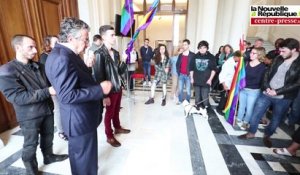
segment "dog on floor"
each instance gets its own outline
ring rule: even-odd
[[[186,118],[187,116],[196,114],[201,116],[206,119],[208,119],[208,117],[207,110],[205,108],[201,108],[201,106],[199,110],[197,110],[196,106],[191,104],[186,100],[185,99],[182,103],[182,104],[184,108],[184,114]]]

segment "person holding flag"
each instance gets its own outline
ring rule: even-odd
[[[219,77],[219,81],[221,85],[222,83],[223,89],[223,90],[221,94],[221,98],[219,104],[216,109],[216,110],[220,115],[224,115],[223,109],[224,111],[225,107],[226,104],[227,100],[227,99],[230,89],[230,88],[232,85],[233,80],[235,73],[235,71],[237,64],[239,61],[242,55],[240,51],[235,51],[232,57],[228,58],[222,66],[221,73],[220,71]]]
[[[250,53],[250,61],[246,64],[245,68],[246,74],[246,83],[247,81],[245,88],[240,91],[239,96],[239,103],[237,119],[237,123],[239,127],[243,130],[247,129],[252,116],[254,105],[257,99],[261,92],[260,89],[265,71],[267,67],[263,63],[265,56],[265,50],[262,46],[257,48],[253,48],[251,52]]]

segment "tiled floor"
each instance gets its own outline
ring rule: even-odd
[[[229,125],[222,116],[217,115],[214,110],[208,110],[209,119],[207,120],[199,116],[194,116],[184,117],[183,107],[168,99],[165,107],[161,107],[161,92],[156,93],[155,103],[151,105],[144,105],[144,102],[148,99],[149,91],[137,91],[129,99],[125,94],[122,99],[121,122],[123,127],[129,128],[133,131],[127,135],[117,135],[116,138],[121,142],[122,146],[118,148],[111,147],[106,141],[103,124],[98,127],[99,155],[99,169],[98,174],[105,175],[201,175],[209,174],[216,175],[234,174],[239,175],[253,174],[257,175],[262,174],[271,175],[296,174],[300,174],[300,159],[295,157],[287,157],[275,155],[271,149],[265,147],[262,142],[262,126],[257,134],[257,138],[249,140],[240,140],[236,137],[244,132]],[[0,134],[0,136],[6,146],[0,150],[0,175],[9,174],[24,174],[24,167],[20,158],[23,140],[18,128]],[[69,160],[48,165],[43,165],[41,151],[37,152],[40,174],[70,174]],[[272,138],[274,147],[281,147],[289,145],[290,141],[290,134],[283,123]],[[56,132],[54,140],[54,153],[68,153],[67,142],[60,139]],[[214,109],[215,104],[213,98],[209,99]]]

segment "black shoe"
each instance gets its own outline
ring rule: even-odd
[[[161,106],[165,106],[166,104],[166,99],[163,99],[161,105]]]
[[[32,161],[23,161],[23,163],[25,167],[26,171],[26,175],[37,175],[38,173],[38,164],[36,159]]]
[[[146,104],[150,104],[154,103],[154,98],[150,98],[149,100],[144,103]]]
[[[222,110],[218,109],[216,109],[217,113],[220,115],[224,116],[225,114]]]
[[[263,138],[263,142],[266,147],[271,148],[272,146],[272,142],[269,136],[264,136]]]
[[[50,164],[56,162],[62,161],[68,158],[68,155],[66,154],[59,155],[53,154],[48,154],[50,155],[45,155],[44,158],[44,164]]]

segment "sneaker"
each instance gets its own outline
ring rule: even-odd
[[[176,104],[177,105],[179,105],[183,102],[178,101]]]
[[[146,81],[144,81],[142,85],[145,86],[146,86]]]
[[[149,98],[149,100],[145,102],[146,106],[148,104],[150,104],[154,103],[154,98]]]
[[[152,84],[150,80],[148,83],[148,86],[151,86]]]
[[[243,123],[240,127],[241,130],[247,130],[249,128],[249,124],[247,123]]]
[[[241,121],[237,120],[236,123],[239,128],[241,128],[243,124],[243,121]]]
[[[224,111],[217,108],[216,110],[219,115],[224,116],[226,114],[223,112]]]

